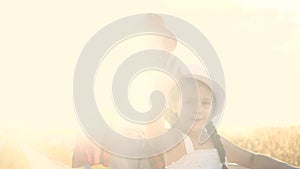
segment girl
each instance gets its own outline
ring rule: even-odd
[[[136,160],[128,159],[116,156],[108,152],[103,150],[87,138],[85,136],[81,136],[76,138],[75,144],[72,157],[72,167],[77,168],[81,167],[84,169],[90,169],[94,165],[102,164],[102,165],[111,169],[120,169],[118,168],[127,169],[133,169],[133,166],[141,166],[140,161]],[[168,30],[164,23],[163,19],[158,15],[149,13],[145,15],[144,22],[140,24],[146,27],[155,27],[160,29],[164,31],[167,36],[152,35],[136,37],[131,42],[131,46],[126,48],[130,49],[131,52],[135,52],[144,49],[157,49],[164,50],[170,52],[175,49],[177,45],[177,41],[173,34]],[[137,139],[143,130],[138,127],[138,125],[127,123],[118,119],[114,119],[113,124],[109,124],[113,127],[112,128],[127,136],[130,135]],[[158,156],[149,159],[153,165],[152,169],[157,169],[163,166],[163,156]],[[161,60],[162,63],[167,63],[171,66],[173,60]],[[149,127],[153,129],[155,127],[151,126]],[[144,169],[146,167],[140,167]]]
[[[191,75],[183,75],[179,83],[181,88],[180,89],[186,93],[180,97],[179,90],[175,85],[170,91],[169,98],[171,111],[166,115],[166,119],[172,124],[176,119],[181,120],[182,118],[189,119],[194,123],[191,129],[182,142],[169,151],[164,154],[166,169],[198,169],[202,168],[209,169],[228,169],[227,162],[236,163],[247,168],[256,169],[295,169],[297,168],[283,162],[264,155],[254,153],[242,148],[221,136],[219,136],[214,126],[214,119],[219,116],[218,112],[221,112],[222,106],[224,99],[224,94],[218,84],[200,75],[199,71],[195,73],[195,65],[192,70],[193,74]],[[185,112],[180,114],[176,113],[180,111],[180,107],[194,107],[199,103],[196,116],[191,115]],[[198,89],[197,93],[199,97],[195,99],[195,92],[190,86],[195,82],[196,82]]]

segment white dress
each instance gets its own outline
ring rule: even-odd
[[[218,154],[217,149],[208,149],[194,150],[192,143],[189,137],[187,135],[184,140],[185,146],[187,153],[187,154],[182,157],[177,161],[173,162],[171,165],[167,166],[166,165],[166,169],[220,169],[222,168],[222,164],[219,158]]]

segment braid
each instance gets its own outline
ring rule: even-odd
[[[211,137],[216,148],[222,164],[222,169],[228,169],[228,167],[226,165],[226,154],[223,144],[222,144],[220,136],[219,136],[215,127],[212,121],[210,121],[206,126],[207,131],[210,133],[212,133]]]

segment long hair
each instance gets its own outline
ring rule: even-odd
[[[220,160],[222,164],[222,169],[228,169],[227,165],[226,164],[226,154],[222,141],[221,143],[221,139],[213,123],[213,122],[210,121],[206,126],[206,130],[211,133],[212,131],[213,135],[212,133],[211,137],[215,147],[217,150]]]

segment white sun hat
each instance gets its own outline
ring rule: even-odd
[[[194,64],[187,65],[190,72],[183,73],[182,76],[183,80],[185,78],[193,78],[202,82],[209,87],[212,92],[214,99],[214,106],[212,112],[211,111],[212,115],[211,117],[214,118],[218,115],[222,113],[224,108],[225,102],[225,91],[216,81],[212,80],[207,71],[202,66]],[[216,125],[216,122],[212,119],[215,125]]]

